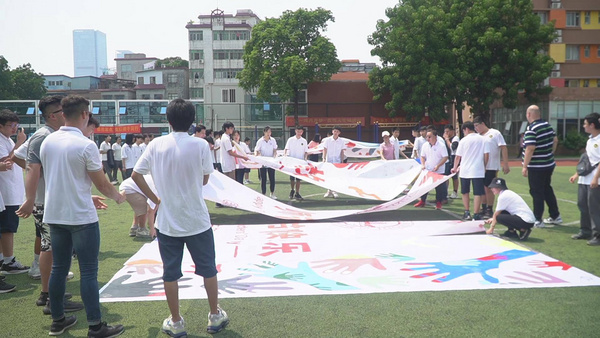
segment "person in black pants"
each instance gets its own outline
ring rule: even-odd
[[[528,239],[534,225],[535,217],[533,213],[522,197],[507,188],[505,180],[501,178],[495,178],[489,186],[488,186],[497,197],[498,195],[496,209],[492,218],[488,219],[485,223],[490,224],[490,228],[485,232],[489,234],[493,233],[496,222],[504,225],[509,229],[502,235],[511,238],[517,238],[523,241]]]
[[[275,140],[271,137],[271,128],[268,126],[266,126],[263,131],[263,138],[259,139],[255,147],[255,152],[256,156],[272,157],[276,157],[277,144]],[[270,197],[273,199],[277,199],[274,193],[275,187],[275,170],[272,168],[268,168],[263,166],[260,170],[261,188],[262,194],[266,194],[266,179],[268,173],[270,185]]]

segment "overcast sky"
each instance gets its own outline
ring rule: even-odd
[[[399,0],[300,0],[257,0],[251,1],[229,0],[177,0],[165,1],[143,0],[0,0],[0,54],[7,58],[11,70],[25,63],[30,63],[35,71],[48,75],[61,74],[70,76],[74,75],[72,39],[72,31],[76,29],[95,29],[106,33],[109,68],[115,67],[115,50],[128,50],[159,58],[178,56],[188,60],[188,38],[186,25],[189,20],[198,21],[198,14],[208,14],[217,7],[227,14],[234,14],[239,9],[250,9],[262,19],[266,17],[279,17],[284,10],[295,10],[301,7],[311,9],[322,7],[332,11],[336,21],[330,24],[325,34],[336,45],[339,59],[358,59],[362,62],[379,62],[378,58],[370,55],[371,46],[367,42],[367,37],[374,32],[377,19],[385,19],[385,9],[396,5]]]

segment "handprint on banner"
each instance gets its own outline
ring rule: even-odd
[[[371,266],[379,270],[386,270],[386,267],[381,264],[377,258],[365,257],[359,258],[337,258],[318,261],[314,261],[313,268],[331,267],[328,269],[322,272],[327,273],[337,272],[341,270],[341,274],[350,274],[359,268],[363,266]]]
[[[130,275],[124,275],[119,277],[110,283],[108,285],[101,293],[102,298],[139,297],[149,297],[164,296],[165,294],[162,276],[136,282],[127,283],[128,280],[134,276]],[[179,289],[193,287],[190,285],[181,285],[193,278],[181,278],[179,281]]]
[[[508,276],[506,277],[512,279],[526,283],[545,284],[567,283],[566,281],[543,272],[534,271],[530,273],[528,273],[517,271],[513,272],[521,276]]]
[[[263,264],[255,264],[255,266],[261,269],[240,269],[252,275],[287,280],[302,283],[324,291],[331,291],[354,290],[358,288],[343,283],[328,279],[322,277],[312,270],[306,262],[299,262],[297,268],[290,268],[273,262],[263,261]]]
[[[540,268],[560,267],[563,271],[569,270],[572,266],[563,262],[559,261],[541,261],[537,260],[539,261],[533,261],[529,263],[531,265]]]
[[[141,259],[143,260],[132,261],[126,264],[126,267],[133,268],[136,270],[134,271],[128,271],[128,273],[134,273],[138,274],[143,275],[147,273],[156,275],[158,274],[162,275],[162,262],[153,260],[145,259]]]
[[[289,290],[293,289],[292,287],[280,286],[275,285],[286,285],[286,282],[241,282],[245,279],[253,277],[251,275],[241,275],[236,277],[228,279],[223,280],[219,280],[219,291],[225,292],[231,294],[236,294],[236,291],[242,291],[252,293],[259,290]]]
[[[380,289],[385,289],[389,285],[394,286],[403,285],[407,285],[408,281],[404,278],[397,276],[389,275],[391,276],[378,276],[362,277],[357,279],[357,282],[369,287]]]
[[[395,262],[401,262],[415,260],[415,258],[414,257],[406,256],[390,253],[391,254],[385,254],[377,255],[377,257],[379,257],[387,259],[391,259]]]
[[[448,262],[449,263],[438,262],[406,263],[406,265],[421,265],[424,267],[400,269],[404,271],[433,270],[435,271],[410,276],[413,278],[422,278],[436,276],[440,276],[431,282],[441,283],[447,282],[466,275],[475,273],[481,275],[483,279],[491,283],[499,283],[498,279],[489,275],[488,271],[499,267],[500,263],[537,254],[531,251],[514,250],[510,250],[488,256],[469,260]]]

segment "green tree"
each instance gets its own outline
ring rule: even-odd
[[[155,67],[157,68],[161,68],[165,67],[169,68],[174,67],[183,67],[188,68],[190,63],[186,60],[184,60],[180,57],[167,57],[167,58],[159,60],[156,61]]]
[[[257,97],[265,101],[270,101],[272,93],[277,93],[282,101],[294,101],[294,121],[298,124],[298,94],[303,85],[316,81],[328,81],[334,73],[338,71],[341,65],[338,59],[335,46],[325,37],[320,34],[326,30],[327,23],[334,20],[331,11],[320,8],[314,10],[299,9],[295,11],[286,11],[278,18],[268,18],[253,27],[251,39],[245,44],[243,60],[244,68],[238,76],[241,87],[248,91],[257,89]]]
[[[42,98],[46,93],[45,81],[43,75],[34,71],[29,63],[20,66],[13,70],[10,70],[7,60],[2,56],[0,56],[0,99],[11,100],[37,100]]]
[[[377,24],[377,29],[368,40],[374,47],[371,54],[380,56],[383,67],[373,71],[370,76],[369,84],[377,99],[390,92],[392,100],[385,104],[393,116],[400,110],[407,112],[409,117],[420,118],[427,108],[434,119],[445,119],[444,106],[455,102],[460,109],[465,101],[471,106],[475,114],[488,117],[489,107],[495,100],[502,100],[504,106],[511,108],[516,106],[518,93],[523,91],[526,98],[534,102],[538,96],[550,93],[551,88],[539,85],[549,75],[554,61],[544,53],[540,53],[554,38],[554,28],[552,23],[542,25],[538,16],[533,13],[533,6],[530,0],[407,0],[385,11],[389,21],[380,20]]]

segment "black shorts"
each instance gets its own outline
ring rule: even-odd
[[[488,187],[497,176],[498,171],[496,170],[486,170],[484,180],[483,182],[485,187]]]
[[[460,178],[461,193],[466,194],[470,193],[470,186],[472,181],[474,195],[478,195],[480,196],[485,194],[484,186],[483,182],[484,178]]]
[[[19,208],[19,206],[5,206],[5,210],[0,213],[0,233],[16,233],[18,228],[19,222],[19,218],[15,213]]]
[[[214,238],[212,228],[209,229],[197,235],[181,237],[172,237],[161,233],[157,231],[159,250],[163,264],[163,281],[168,282],[176,281],[183,276],[181,263],[182,265],[184,243],[195,265],[195,274],[199,275],[206,278],[211,278],[217,274],[215,259],[215,255]]]
[[[290,176],[290,182],[301,182],[301,181],[300,179],[293,176]]]

